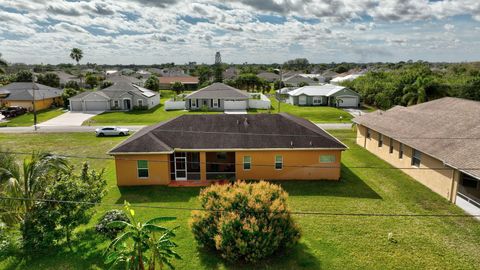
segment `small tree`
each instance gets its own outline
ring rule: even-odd
[[[174,82],[171,88],[172,88],[173,91],[175,91],[177,95],[184,91],[184,85],[180,82]]]
[[[306,82],[300,82],[298,85],[298,87],[302,87],[310,85]]]
[[[200,245],[216,250],[226,259],[230,261],[243,260],[249,262],[255,262],[268,256],[278,250],[290,247],[296,243],[300,237],[300,231],[291,216],[286,203],[287,193],[279,186],[265,182],[251,183],[238,182],[230,185],[214,185],[202,190],[199,197],[202,208],[206,211],[196,211],[192,212],[191,227],[195,238]]]
[[[16,74],[15,79],[16,82],[32,82],[33,74],[28,70],[21,70]]]
[[[65,84],[64,88],[71,88],[77,90],[77,91],[80,90],[80,87],[77,81],[71,80],[69,81]]]
[[[160,87],[160,84],[158,79],[157,76],[153,75],[151,75],[145,82],[145,88],[146,88],[153,91],[159,91]]]
[[[98,84],[98,80],[97,76],[96,76],[92,74],[88,75],[87,75],[85,79],[85,83],[89,85],[91,87],[89,88],[93,88]]]
[[[177,228],[169,229],[156,225],[158,223],[177,219],[172,217],[160,217],[151,219],[144,223],[137,221],[135,217],[135,211],[131,209],[129,203],[125,201],[125,211],[128,215],[129,221],[114,221],[110,222],[109,226],[114,227],[124,226],[127,231],[113,240],[106,251],[106,264],[111,264],[115,265],[123,262],[126,264],[126,268],[131,270],[144,269],[155,270],[157,266],[162,270],[166,266],[174,268],[170,261],[173,259],[182,259],[173,249],[178,246],[173,242],[172,238],[175,237],[174,230]]]
[[[105,80],[106,81],[103,81],[100,85],[100,89],[104,89],[109,87],[113,85],[113,82]]]
[[[59,87],[60,85],[60,79],[58,75],[54,73],[45,73],[47,74],[42,74],[37,77],[37,81],[38,83],[52,87]]]

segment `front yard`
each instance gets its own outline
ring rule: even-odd
[[[150,125],[176,117],[185,114],[205,113],[203,112],[190,112],[183,110],[165,111],[163,104],[170,99],[170,95],[161,99],[161,104],[158,106],[149,110],[143,111],[119,112],[108,112],[95,116],[83,124],[85,125]],[[318,106],[316,107],[311,106],[307,107],[294,106],[286,103],[281,103],[281,112],[285,112],[304,118],[308,119],[316,123],[331,123],[350,122],[352,117],[349,113],[343,110],[331,107]],[[269,112],[276,113],[278,108],[278,103],[275,99],[271,98],[272,104],[272,108]],[[268,110],[249,110],[249,113],[268,113]]]
[[[197,247],[188,225],[190,214],[189,210],[157,209],[133,207],[141,220],[159,216],[175,216],[179,219],[166,226],[180,226],[176,240],[183,260],[173,262],[177,269],[252,269],[403,269],[477,269],[480,264],[480,223],[472,218],[448,217],[411,217],[318,215],[298,214],[294,216],[302,231],[303,236],[300,243],[293,249],[274,255],[270,260],[254,265],[230,265],[214,254]],[[289,206],[294,211],[333,213],[433,214],[462,214],[462,211],[398,170],[365,169],[353,167],[391,167],[354,143],[355,134],[350,131],[330,131],[333,135],[342,139],[351,148],[342,155],[342,180],[338,182],[317,181],[279,182],[289,194]],[[107,243],[91,230],[101,213],[112,207],[97,207],[97,213],[90,223],[77,232],[73,253],[65,245],[48,251],[37,259],[27,261],[19,256],[0,258],[0,269],[105,269],[102,253]],[[0,139],[3,148],[29,152],[35,149],[42,149],[70,155],[106,157],[105,152],[126,138],[98,138],[86,133],[67,134],[0,134]],[[103,203],[122,203],[125,199],[137,206],[157,206],[183,208],[194,208],[199,206],[197,199],[200,188],[138,187],[120,189],[116,187],[113,160],[90,159],[94,167],[105,167],[108,180],[108,192]],[[394,243],[388,240],[388,233],[393,233]],[[76,158],[72,161],[80,163],[84,160]]]
[[[34,117],[33,113],[26,113],[26,114],[13,118],[6,123],[5,126],[10,127],[12,127],[33,126],[34,122]],[[64,113],[63,108],[55,108],[51,109],[44,110],[37,112],[37,123],[40,123],[51,119],[60,115]]]

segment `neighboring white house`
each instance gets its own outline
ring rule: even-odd
[[[296,89],[287,93],[289,97],[287,102],[293,105],[306,106],[324,106],[347,107],[359,107],[360,103],[360,95],[352,90],[345,87],[329,84],[325,84],[323,85],[311,86],[307,86]]]
[[[185,99],[181,101],[176,101],[170,100],[165,103],[165,110],[176,110],[181,109],[196,110],[222,111],[256,109],[269,109],[271,105],[270,100],[264,95],[260,93],[250,93],[235,88],[222,83],[214,83],[214,84],[193,92],[185,97]]]
[[[149,109],[160,104],[160,94],[144,88],[129,82],[122,81],[120,82],[115,82],[111,87],[96,91],[85,91],[69,99],[71,111],[103,111],[120,110],[127,111],[136,108],[147,108]]]

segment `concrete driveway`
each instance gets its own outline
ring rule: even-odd
[[[88,112],[71,112],[69,111],[59,116],[46,121],[39,124],[36,126],[43,127],[50,127],[55,126],[53,127],[75,126],[81,126],[83,122],[98,114],[102,113],[104,111]]]
[[[352,116],[357,117],[355,116],[360,116],[364,114],[365,114],[365,112],[359,109],[349,108],[344,108],[346,109],[342,109],[344,110],[351,114]]]

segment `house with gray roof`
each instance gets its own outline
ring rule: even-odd
[[[280,75],[277,74],[272,72],[262,72],[258,74],[257,73],[257,77],[261,78],[267,81],[268,82],[274,82],[278,80],[280,80]]]
[[[480,102],[457,98],[447,97],[408,107],[397,106],[385,111],[380,110],[359,116],[353,120],[357,125],[356,143],[401,170],[446,199],[456,204],[468,212],[480,213]]]
[[[230,109],[245,110],[248,108],[248,102],[250,95],[246,92],[222,83],[213,83],[213,84],[193,92],[185,97],[187,110],[199,110],[203,108],[213,111],[222,111]]]
[[[35,109],[40,110],[47,109],[53,106],[59,106],[63,104],[62,96],[63,90],[36,83],[28,82],[14,82],[0,88],[1,97],[0,98],[0,106],[18,106],[23,107],[29,110],[33,110],[33,102],[35,99]]]
[[[360,95],[354,91],[348,88],[341,86],[329,84],[322,84],[324,85],[306,86],[287,92],[288,96],[288,103],[293,105],[306,106],[324,106],[347,107],[360,107]]]
[[[152,91],[127,81],[115,81],[113,85],[104,89],[96,91],[86,91],[69,99],[70,103],[70,111],[106,111],[119,110],[128,111],[136,108],[141,109],[150,109],[160,104],[160,93]]]
[[[299,86],[303,84],[310,85],[317,85],[320,83],[311,78],[303,76],[300,74],[296,74],[288,77],[284,77],[283,81],[286,86]]]

